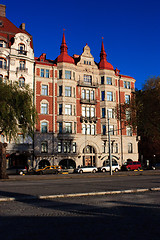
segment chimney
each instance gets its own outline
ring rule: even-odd
[[[0,4],[0,16],[2,17],[6,17],[6,6],[2,4]]]
[[[23,23],[20,25],[20,29],[25,30],[25,23]]]

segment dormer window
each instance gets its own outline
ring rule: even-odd
[[[88,61],[84,60],[84,64],[89,65],[91,65],[91,61]]]
[[[19,44],[19,45],[18,49],[19,47],[18,52],[19,54],[26,55],[25,46],[24,44]]]
[[[1,40],[0,41],[0,47],[6,47],[6,45],[7,45],[5,41]]]

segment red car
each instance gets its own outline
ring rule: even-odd
[[[129,170],[127,171],[134,170],[140,170],[142,167],[140,162],[136,161],[137,162],[133,161],[131,162],[127,162],[123,164],[125,165],[122,165],[121,170]]]

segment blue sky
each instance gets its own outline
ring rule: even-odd
[[[160,76],[160,0],[116,0],[112,1],[104,0],[84,0],[79,1],[67,0],[56,1],[52,0],[28,0],[24,2],[17,0],[12,1],[2,0],[1,3],[6,5],[6,15],[18,28],[22,22],[26,22],[26,30],[33,36],[33,40],[35,56],[39,57],[42,53],[46,53],[48,59],[54,59],[60,54],[60,46],[62,39],[63,28],[65,29],[65,33],[68,50],[69,55],[77,54],[81,54],[86,43],[90,46],[92,54],[96,62],[99,63],[102,37],[104,38],[104,44],[107,55],[107,59],[114,67],[120,69],[120,73],[134,77],[136,80],[136,88],[141,89],[144,83],[149,77],[156,76]]]

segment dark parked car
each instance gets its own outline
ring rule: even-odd
[[[22,175],[27,173],[27,167],[23,166],[13,166],[11,167],[7,169],[6,168],[6,173],[9,175],[13,175],[17,174]]]
[[[154,166],[154,168],[155,170],[160,169],[160,163],[156,163]]]
[[[123,164],[121,168],[122,172],[124,170],[130,171],[131,170],[140,170],[142,167],[140,162],[136,161],[131,161],[133,162],[128,162],[124,163],[124,166]]]

